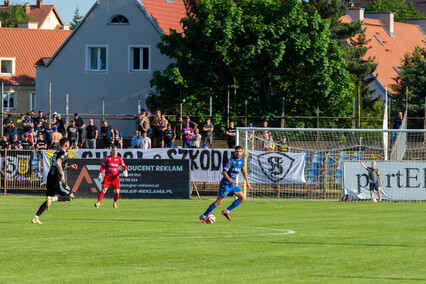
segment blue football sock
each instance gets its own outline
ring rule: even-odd
[[[241,201],[240,203],[239,199],[235,200],[227,209],[229,211],[233,210],[235,208],[241,204]]]
[[[207,216],[217,207],[214,201],[207,209],[203,215],[206,216]]]

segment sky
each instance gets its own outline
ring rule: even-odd
[[[86,14],[96,1],[97,0],[43,0],[43,5],[54,5],[59,14],[59,15],[65,24],[69,24],[73,20],[75,10],[78,6],[79,10],[79,14],[84,17]],[[11,0],[11,4],[23,4],[27,1],[25,0]],[[30,5],[35,5],[38,0],[27,0],[28,1]],[[2,4],[3,4],[3,0],[0,0]]]

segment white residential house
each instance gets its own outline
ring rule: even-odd
[[[173,61],[166,56],[162,55],[156,46],[162,34],[168,34],[170,28],[182,31],[179,21],[186,16],[186,8],[183,0],[97,0],[79,25],[51,58],[45,61],[41,66],[37,66],[36,88],[38,108],[48,109],[49,101],[49,84],[51,84],[52,100],[52,112],[65,113],[66,109],[66,95],[69,94],[69,113],[90,114],[102,114],[102,100],[104,100],[104,114],[136,114],[138,110],[138,100],[140,99],[142,107],[146,107],[144,101],[150,89],[150,82],[154,70],[163,70]],[[119,130],[127,137],[135,130],[135,121],[115,121],[108,122],[112,127]]]

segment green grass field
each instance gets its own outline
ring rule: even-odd
[[[218,218],[215,224],[200,224],[198,217],[212,201],[208,200],[119,200],[119,209],[112,208],[112,200],[105,199],[99,209],[92,207],[95,200],[78,199],[65,203],[54,202],[41,218],[43,226],[29,223],[44,197],[16,196],[0,196],[0,240],[1,246],[0,261],[0,283],[148,283],[387,283],[405,283],[426,282],[426,203],[383,203],[289,200],[249,200],[231,213],[232,222],[228,221],[219,213],[231,203],[229,199],[212,213]]]

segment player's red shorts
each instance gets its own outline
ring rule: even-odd
[[[120,182],[118,174],[113,176],[105,176],[105,177],[102,183],[102,188],[106,188],[108,189],[112,184],[112,188],[115,189],[120,189]]]

